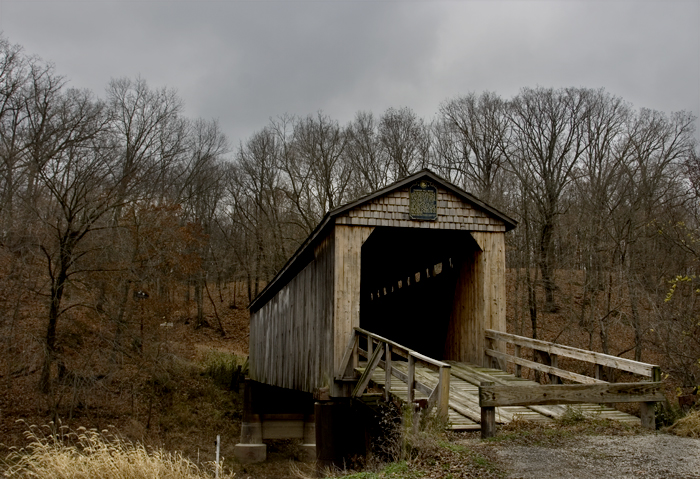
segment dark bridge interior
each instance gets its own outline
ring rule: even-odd
[[[479,247],[468,232],[411,228],[388,228],[377,227],[362,247],[360,318],[360,327],[436,359],[445,359],[445,345],[452,314],[455,289],[461,264],[467,259],[471,260]]]

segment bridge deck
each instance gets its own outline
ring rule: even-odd
[[[500,384],[517,386],[537,386],[536,382],[520,378],[498,369],[485,368],[465,363],[445,361],[451,365],[449,412],[450,427],[454,430],[479,430],[481,413],[479,408],[478,385],[483,381],[490,381]],[[556,405],[546,406],[516,406],[496,408],[496,423],[507,423],[518,417],[527,420],[549,422],[565,413],[568,406]],[[592,404],[569,405],[589,416],[612,419],[631,424],[640,424],[639,418],[604,405]],[[427,368],[416,366],[416,379],[433,388],[438,382],[437,373]],[[402,401],[407,400],[407,384],[392,377],[391,394]],[[373,385],[384,388],[385,371],[378,367],[372,374]],[[405,362],[394,361],[391,366],[406,372],[407,366]],[[428,399],[425,395],[415,390],[415,399]],[[365,368],[358,368],[359,373]]]

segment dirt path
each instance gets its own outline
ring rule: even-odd
[[[508,478],[519,479],[580,478],[603,478],[612,479],[635,478],[700,478],[700,439],[689,439],[661,433],[629,436],[581,436],[562,440],[558,445],[519,445],[495,442],[491,443],[483,443],[477,439],[467,439],[463,444],[476,449],[486,449],[493,453],[508,472]]]

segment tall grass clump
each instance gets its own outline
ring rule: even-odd
[[[204,373],[213,379],[214,383],[221,387],[232,391],[236,391],[244,373],[244,361],[234,354],[213,350],[208,352],[204,361]]]
[[[46,426],[42,428],[32,425],[26,433],[29,445],[21,449],[13,449],[5,460],[2,475],[8,478],[80,479],[153,479],[202,479],[213,477],[179,453],[171,453],[158,448],[151,449],[138,442],[132,442],[106,431],[88,430],[81,428],[74,432],[62,427]],[[234,477],[221,475],[219,477]]]

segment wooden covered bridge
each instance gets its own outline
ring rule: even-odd
[[[507,422],[518,416],[545,421],[564,413],[559,403],[640,401],[646,403],[660,398],[658,383],[637,383],[636,389],[627,386],[609,392],[599,375],[602,367],[613,367],[658,380],[658,369],[651,365],[506,334],[505,234],[517,225],[514,220],[426,169],[376,192],[331,211],[250,306],[249,378],[241,438],[235,452],[240,461],[265,459],[264,439],[301,438],[311,456],[315,454],[315,444],[338,440],[351,417],[352,399],[365,397],[369,386],[388,399],[415,404],[446,418],[452,429],[491,429],[496,422]],[[556,384],[561,378],[585,385],[560,385],[542,395],[543,388],[518,376],[522,366],[548,373]],[[556,357],[569,357],[595,364],[596,379],[557,368]],[[548,366],[519,357],[521,348],[540,349],[554,358]],[[639,418],[599,405],[580,406],[612,418],[639,422]],[[515,364],[515,376],[504,372],[507,361]],[[343,446],[327,448],[343,455]]]

